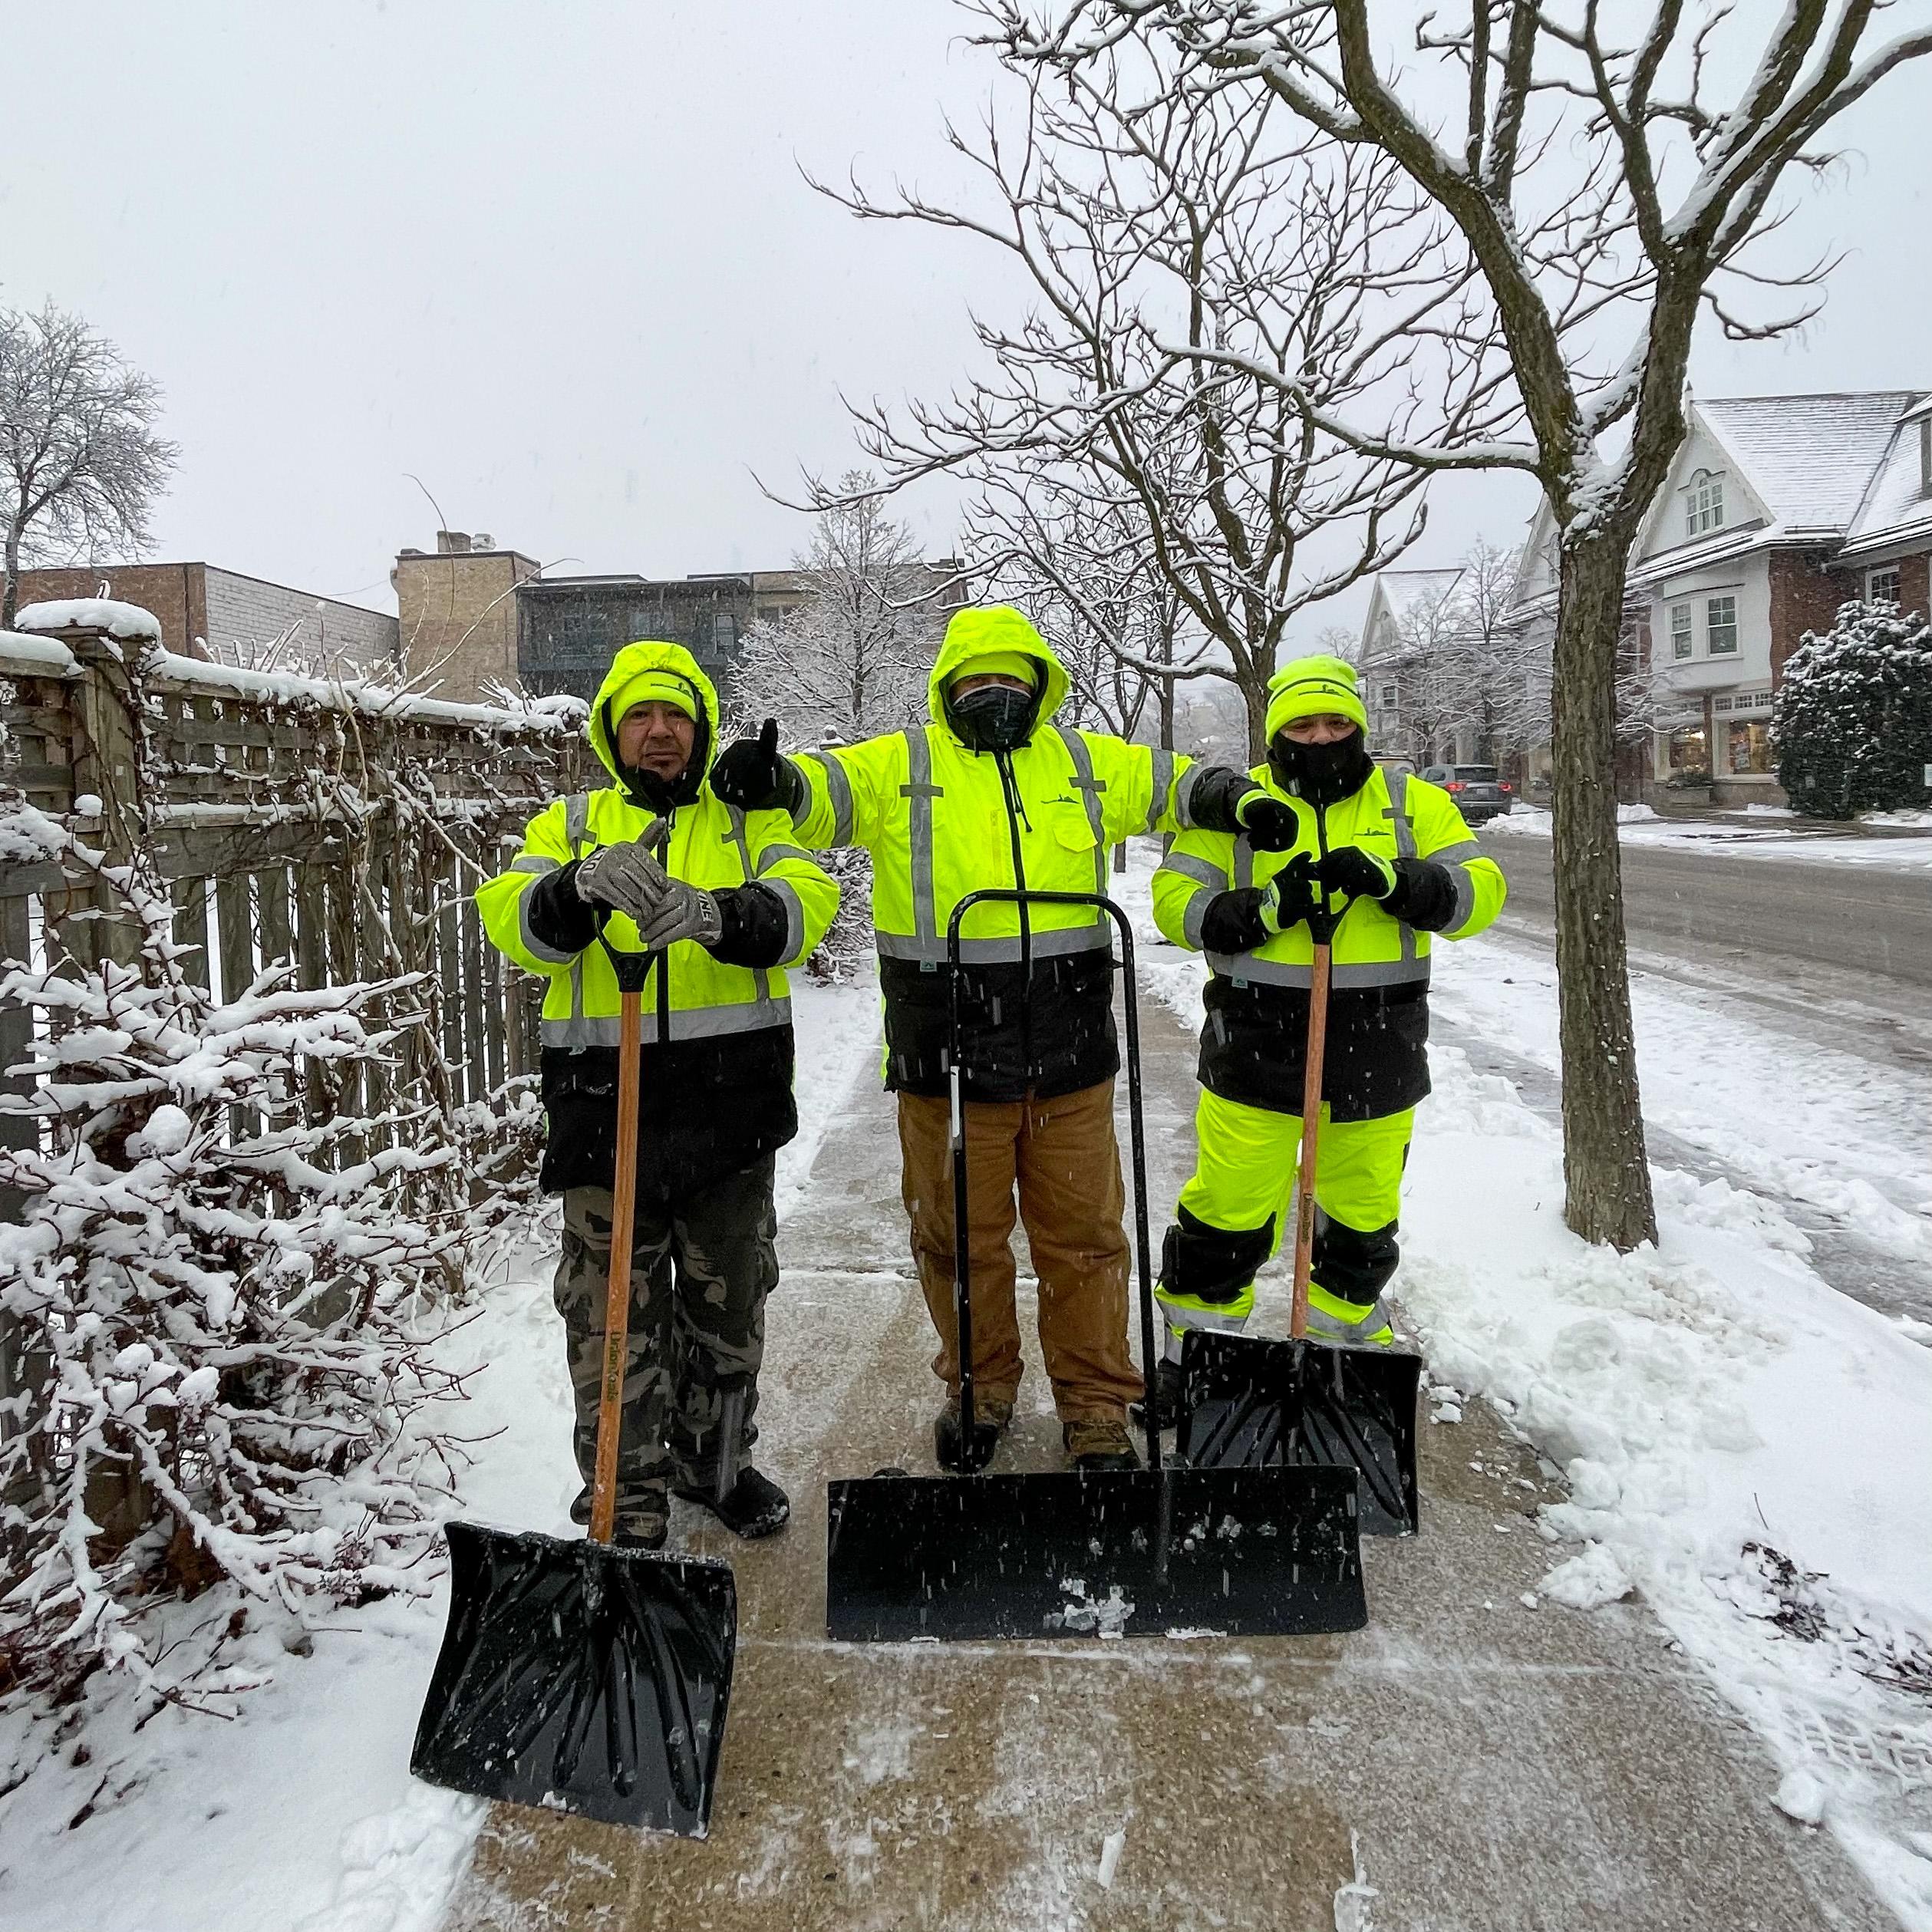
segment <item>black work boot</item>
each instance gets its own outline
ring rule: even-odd
[[[1094,1472],[1137,1469],[1142,1465],[1123,1421],[1112,1418],[1084,1418],[1067,1422],[1063,1425],[1063,1442],[1076,1469]]]
[[[773,1535],[784,1527],[790,1517],[790,1498],[777,1484],[752,1467],[740,1469],[732,1487],[721,1501],[712,1486],[679,1486],[674,1494],[705,1509],[736,1535],[750,1541]]]
[[[976,1396],[971,1444],[961,1442],[960,1405],[956,1397],[948,1402],[934,1423],[935,1456],[942,1468],[955,1473],[971,1473],[984,1468],[991,1459],[1000,1437],[1011,1422],[1014,1406],[1011,1400]]]
[[[1178,1427],[1182,1416],[1182,1376],[1179,1364],[1163,1359],[1156,1364],[1153,1388],[1156,1428],[1164,1429]],[[1146,1404],[1144,1400],[1132,1404],[1132,1413],[1136,1422],[1144,1423]]]

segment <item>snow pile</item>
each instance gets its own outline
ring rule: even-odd
[[[1902,809],[1893,810],[1871,811],[1860,815],[1859,823],[1872,826],[1932,830],[1932,809]]]
[[[99,630],[119,640],[142,640],[159,645],[163,634],[158,618],[144,608],[124,602],[97,598],[36,602],[20,608],[16,613],[13,628],[24,633],[56,632],[71,628]]]
[[[1404,1196],[1404,1262],[1395,1287],[1438,1378],[1489,1400],[1567,1475],[1570,1498],[1543,1512],[1545,1533],[1587,1545],[1551,1570],[1542,1594],[1579,1609],[1616,1600],[1632,1584],[1766,1740],[1781,1769],[1815,1780],[1848,1845],[1894,1903],[1904,1894],[1860,1834],[1893,1853],[1911,1799],[1932,1793],[1932,1728],[1921,1696],[1932,1682],[1932,1357],[1883,1317],[1828,1289],[1805,1262],[1805,1238],[1765,1201],[1724,1186],[1660,1175],[1661,1248],[1625,1255],[1584,1246],[1563,1226],[1561,1151],[1555,1132],[1524,1108],[1506,1080],[1475,1074],[1458,1050],[1432,1049],[1436,1094],[1422,1109]]]
[[[1619,824],[1627,824],[1657,821],[1660,815],[1649,804],[1635,803],[1632,804],[1619,804],[1617,808],[1617,816]]]
[[[64,1712],[0,1711],[0,1924],[42,1932],[432,1932],[466,1867],[486,1806],[415,1782],[407,1771],[410,1743],[447,1615],[447,1583],[439,1565],[422,1564],[426,1596],[400,1595],[298,1620],[273,1610],[252,1610],[229,1658],[255,1685],[226,1724],[175,1706],[143,1709],[100,1673]],[[579,1481],[570,1449],[572,1400],[550,1281],[557,1238],[547,1215],[462,1321],[424,1324],[431,1365],[461,1386],[465,1455],[452,1456],[456,1492],[438,1510],[565,1535]],[[879,1040],[875,990],[794,984],[801,1135],[779,1158],[780,1211],[797,1198],[816,1149]],[[190,1637],[206,1617],[206,1599],[167,1613],[164,1640]],[[411,1426],[404,1446],[436,1452],[420,1426]]]

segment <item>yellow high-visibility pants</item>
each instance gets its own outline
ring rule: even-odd
[[[1167,1231],[1158,1297],[1166,1317],[1169,1359],[1178,1359],[1181,1334],[1191,1327],[1239,1333],[1254,1310],[1254,1275],[1278,1250],[1290,1225],[1302,1123],[1300,1118],[1226,1100],[1203,1089],[1197,1103],[1197,1167],[1180,1194],[1175,1225]],[[1314,1185],[1317,1211],[1309,1300],[1308,1334],[1323,1341],[1387,1345],[1393,1333],[1380,1297],[1400,1258],[1396,1238],[1400,1189],[1415,1115],[1413,1108],[1366,1121],[1333,1123],[1324,1106]]]

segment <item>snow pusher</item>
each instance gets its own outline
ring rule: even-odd
[[[1157,1358],[1147,1206],[1139,1035],[1132,930],[1123,909],[1103,895],[994,889],[969,893],[958,902],[948,926],[951,1154],[955,1215],[954,1295],[960,1368],[958,1474],[918,1479],[895,1471],[829,1485],[826,1629],[836,1640],[889,1641],[1162,1634],[1180,1627],[1236,1634],[1298,1634],[1360,1629],[1367,1621],[1353,1470],[1284,1465],[1195,1469],[1163,1460],[1156,1420],[1149,1415],[1144,1469],[987,1475],[994,1433],[974,1424],[961,993],[961,922],[974,905],[1000,902],[1019,906],[1022,964],[1030,966],[1030,905],[1086,905],[1113,919],[1121,951],[1143,1362],[1149,1370]]]
[[[1291,1335],[1287,1340],[1191,1330],[1183,1337],[1177,1452],[1195,1468],[1227,1471],[1281,1466],[1347,1470],[1358,1475],[1360,1527],[1369,1534],[1407,1535],[1419,1528],[1416,1463],[1420,1357],[1406,1351],[1377,1347],[1327,1347],[1305,1338],[1316,1204],[1314,1185],[1332,961],[1333,916],[1315,928],[1297,1190]]]
[[[589,1535],[585,1541],[453,1522],[447,1528],[452,1558],[452,1602],[446,1632],[416,1735],[410,1769],[425,1780],[484,1798],[562,1810],[602,1822],[704,1837],[707,1827],[731,1686],[737,1637],[737,1597],[729,1564],[613,1545],[617,1467],[626,1356],[637,1167],[641,983],[662,954],[621,954],[617,1139],[605,1350]],[[661,1025],[668,1001],[664,972],[658,974]]]

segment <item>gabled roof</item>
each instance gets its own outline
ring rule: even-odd
[[[1434,569],[1385,570],[1379,574],[1376,582],[1398,625],[1403,622],[1416,608],[1433,603],[1449,592],[1463,574],[1461,567]]]
[[[1803,532],[1843,536],[1849,528],[1875,471],[1887,454],[1901,416],[1919,399],[1920,391],[1880,391],[1762,397],[1699,399],[1692,406],[1716,441],[1738,463],[1745,479],[1788,536]]]
[[[1904,412],[1895,427],[1889,448],[1873,475],[1845,536],[1845,556],[1856,556],[1906,539],[1932,532],[1932,496],[1925,493],[1920,441],[1920,421],[1932,412],[1932,397]]]

